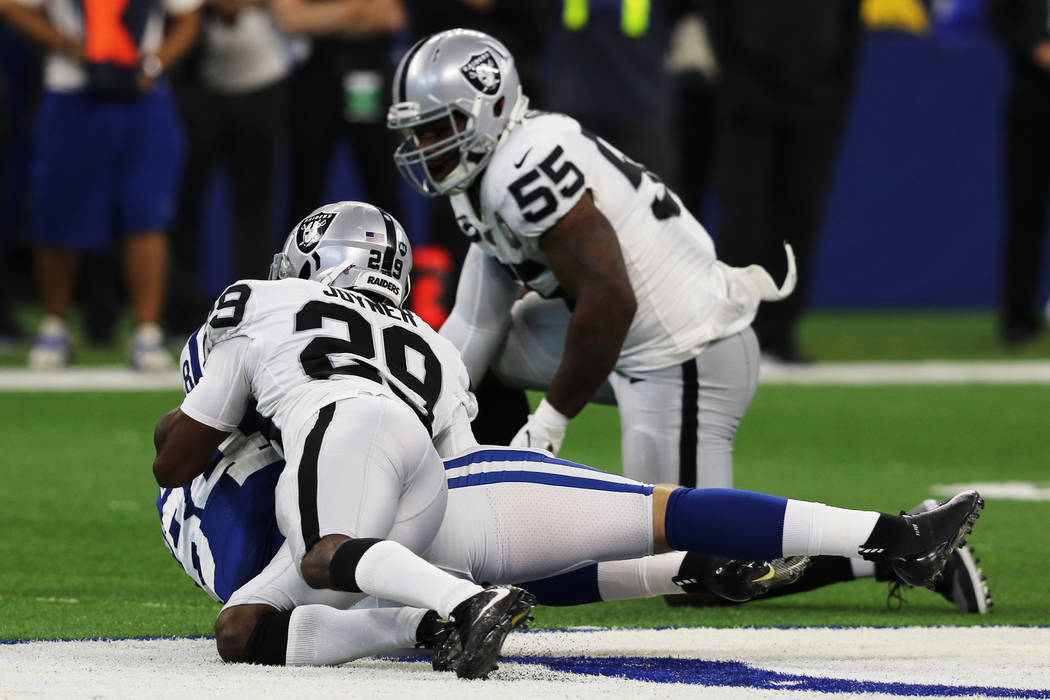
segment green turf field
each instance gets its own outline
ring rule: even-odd
[[[154,502],[156,491],[150,470],[153,424],[181,398],[178,391],[151,393],[0,393],[0,560],[0,639],[108,637],[209,634],[218,606],[192,585],[162,544]],[[765,386],[760,389],[736,439],[737,486],[846,506],[898,511],[928,497],[930,484],[972,481],[1048,481],[1046,429],[1050,387],[1027,386],[887,387],[809,387]],[[997,607],[990,616],[962,616],[935,593],[911,590],[903,611],[886,609],[886,585],[865,581],[733,608],[669,609],[660,599],[537,611],[537,627],[706,625],[710,626],[974,624],[1050,625],[1050,594],[1040,566],[1050,557],[1050,502],[990,501],[971,539],[987,573]],[[593,406],[571,425],[562,456],[619,470],[618,425],[614,409]]]

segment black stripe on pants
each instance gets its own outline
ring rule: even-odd
[[[319,524],[317,508],[317,482],[318,458],[325,433],[334,415],[336,405],[334,402],[325,406],[319,411],[317,420],[306,439],[298,473],[299,503],[301,529],[307,553],[319,540]]]
[[[699,412],[698,395],[699,391],[698,374],[698,358],[692,358],[682,364],[682,388],[681,425],[679,443],[679,482],[682,487],[697,487],[697,440],[699,425]]]

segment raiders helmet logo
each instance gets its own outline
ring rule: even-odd
[[[317,246],[331,222],[338,214],[327,212],[321,212],[305,218],[298,226],[296,230],[296,244],[301,253],[308,254]]]
[[[469,83],[477,90],[487,95],[493,95],[498,92],[501,84],[501,74],[495,59],[491,53],[487,50],[482,53],[471,56],[467,63],[461,67],[461,72]]]

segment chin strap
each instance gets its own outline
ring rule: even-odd
[[[512,109],[506,125],[490,150],[485,156],[486,160],[485,164],[474,168],[467,178],[455,186],[445,191],[435,193],[449,196],[465,192],[481,174],[487,165],[487,161],[505,140],[508,136],[520,123],[529,107],[529,99],[523,93],[519,84],[515,103]],[[464,168],[464,162],[467,158],[467,152],[461,152],[460,164],[445,178],[446,181],[451,180]],[[477,119],[475,114],[473,119]]]
[[[497,148],[512,130],[518,126],[523,118],[529,107],[529,98],[523,93],[519,84],[517,98],[515,104],[511,111],[507,124],[497,142]]]

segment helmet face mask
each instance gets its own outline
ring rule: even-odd
[[[475,155],[479,140],[475,126],[477,120],[453,105],[447,105],[411,119],[411,125],[400,128],[402,140],[394,152],[395,163],[404,179],[420,193],[429,196],[454,193],[466,188],[473,176],[471,165],[487,158],[484,151]]]
[[[293,278],[310,279],[330,286],[352,289],[377,295],[399,307],[405,302],[410,290],[410,274],[412,267],[412,251],[407,235],[401,225],[386,212],[375,206],[358,202],[339,202],[318,208],[294,227],[280,252],[274,256],[269,275],[270,280]]]
[[[402,176],[412,187],[425,196],[452,195],[466,190],[485,167],[502,138],[518,122],[529,102],[522,92],[513,59],[503,44],[488,35],[470,30],[456,29],[436,34],[416,44],[402,59],[395,76],[393,103],[388,113],[388,128],[401,131],[402,139],[394,154],[394,160]]]

